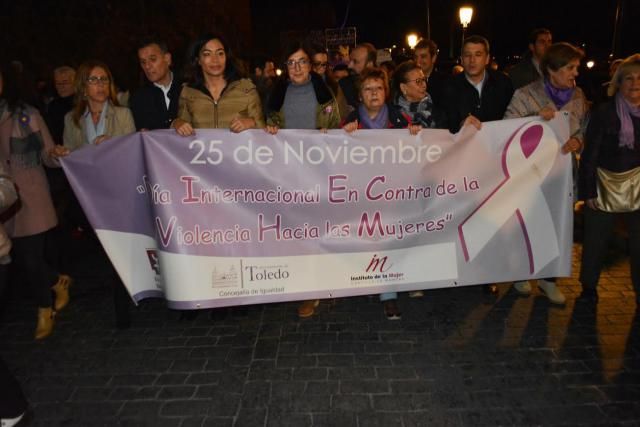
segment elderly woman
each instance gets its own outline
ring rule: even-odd
[[[427,91],[427,80],[422,69],[413,61],[405,61],[396,68],[393,81],[394,103],[403,112],[412,118],[412,123],[421,125],[424,128],[435,128],[437,123],[434,114],[433,103],[431,97]]]
[[[546,120],[552,119],[557,111],[569,112],[570,138],[562,145],[562,153],[575,155],[583,146],[583,133],[588,111],[588,103],[584,94],[580,88],[576,87],[576,79],[580,62],[584,55],[582,51],[567,43],[557,43],[549,47],[541,61],[540,66],[544,77],[517,90],[508,106],[504,118],[511,118],[524,117],[539,115]],[[565,304],[566,298],[557,287],[555,278],[545,278],[538,281],[538,286],[553,304]],[[513,288],[522,295],[531,295],[532,289],[530,281],[516,281]]]
[[[584,296],[597,301],[597,286],[603,262],[616,218],[622,218],[626,222],[629,233],[630,265],[632,282],[635,289],[637,307],[640,307],[640,92],[640,54],[635,54],[624,60],[615,73],[608,88],[609,101],[603,104],[592,114],[585,136],[585,149],[582,155],[579,173],[579,198],[585,201],[583,249],[580,276]]]
[[[30,287],[37,303],[38,309],[35,339],[43,339],[53,332],[55,311],[62,309],[69,301],[68,289],[71,279],[67,276],[58,274],[47,261],[45,255],[45,246],[48,232],[56,226],[57,219],[49,191],[43,163],[53,167],[58,166],[51,156],[55,146],[43,119],[37,110],[31,104],[36,98],[27,73],[11,66],[2,68],[0,76],[0,162],[6,166],[6,171],[16,185],[19,201],[14,207],[13,214],[6,225],[6,231],[13,241],[13,255],[16,263],[20,265],[24,271],[26,282]],[[52,290],[55,294],[55,302],[52,298]]]
[[[343,129],[349,133],[359,129],[397,129],[408,128],[411,135],[415,135],[423,128],[418,124],[412,124],[410,117],[394,106],[388,103],[389,87],[386,72],[379,68],[368,68],[362,72],[359,88],[359,95],[361,102],[358,108],[348,115],[343,124]],[[380,295],[380,299],[383,304],[383,310],[388,320],[396,320],[401,319],[401,313],[397,304],[397,292],[388,292]]]
[[[75,81],[76,89],[76,98],[73,110],[66,115],[63,137],[64,145],[70,151],[89,145],[97,145],[112,137],[120,136],[135,132],[135,125],[131,111],[127,108],[118,106],[117,93],[112,74],[107,65],[101,62],[92,60],[84,63],[78,68]]]
[[[280,128],[297,129],[327,129],[338,128],[340,123],[340,109],[333,92],[320,75],[312,71],[312,49],[299,39],[289,43],[284,52],[285,74],[275,83],[268,107],[266,131],[272,134],[276,134]],[[298,314],[300,318],[312,317],[319,304],[319,300],[306,300],[298,308]]]
[[[179,100],[178,115],[171,126],[182,136],[194,135],[196,128],[227,128],[236,133],[253,128],[261,128],[265,126],[259,93],[250,79],[244,78],[223,37],[217,34],[206,34],[198,39],[193,45],[191,55],[191,64],[194,76],[193,81],[183,88]]]

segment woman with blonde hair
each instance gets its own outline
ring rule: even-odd
[[[74,108],[65,117],[65,126],[63,136],[64,146],[72,151],[87,145],[97,145],[112,137],[120,136],[135,132],[135,126],[131,112],[128,108],[120,107],[117,100],[117,93],[112,74],[107,65],[99,61],[91,60],[82,64],[78,69],[75,82],[76,88],[76,96]]]
[[[584,234],[580,278],[583,288],[583,296],[592,300],[597,300],[597,286],[604,259],[616,219],[621,218],[626,222],[629,234],[630,267],[632,283],[636,293],[636,308],[640,307],[640,54],[635,54],[624,60],[615,72],[608,89],[609,101],[602,104],[593,113],[585,134],[585,149],[581,157],[579,173],[579,198],[585,201],[584,214]]]

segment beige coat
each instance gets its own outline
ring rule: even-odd
[[[10,175],[17,188],[19,201],[9,212],[15,212],[6,223],[6,230],[11,237],[23,237],[42,233],[56,226],[57,219],[49,191],[47,179],[42,164],[36,164],[26,167],[20,165],[12,155],[11,143],[16,144],[16,139],[23,138],[26,133],[40,134],[38,139],[43,143],[40,152],[40,161],[52,167],[60,167],[58,163],[49,156],[49,151],[54,145],[52,138],[40,113],[34,107],[27,107],[22,113],[10,115],[7,111],[0,113],[0,162],[6,166],[6,173]]]
[[[557,110],[555,105],[545,92],[543,79],[540,79],[517,90],[514,94],[504,116],[505,119],[527,117],[537,115],[545,107],[549,106]],[[570,135],[584,141],[584,132],[586,129],[586,122],[589,104],[583,92],[580,88],[576,88],[571,99],[560,109],[569,113],[570,121]]]
[[[263,128],[265,125],[260,98],[255,85],[248,79],[239,79],[228,84],[217,102],[210,96],[201,90],[186,85],[180,94],[177,118],[190,123],[193,128],[205,128],[209,129],[224,128],[229,128],[231,120],[237,116],[244,118],[252,118],[256,121],[255,128]]]
[[[132,114],[129,108],[110,105],[106,112],[105,135],[112,137],[123,136],[135,132],[136,130]],[[64,146],[73,151],[85,145],[85,124],[83,118],[78,125],[74,122],[72,116],[72,112],[68,112],[65,117],[65,123],[63,136]]]

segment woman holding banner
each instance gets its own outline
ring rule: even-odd
[[[539,115],[545,120],[551,120],[557,111],[569,112],[570,137],[562,147],[563,154],[572,153],[575,165],[575,153],[582,149],[584,137],[583,132],[585,125],[589,106],[586,97],[580,88],[576,87],[576,79],[580,62],[584,55],[582,51],[568,43],[561,42],[552,45],[546,52],[541,61],[540,67],[543,73],[543,77],[517,90],[508,106],[504,118],[526,117]],[[538,286],[553,304],[564,304],[566,299],[562,292],[556,287],[556,278],[545,278],[538,281]],[[516,291],[523,295],[531,295],[532,289],[530,281],[516,281],[513,286]]]
[[[266,131],[272,134],[276,134],[280,128],[295,129],[318,129],[322,130],[338,128],[340,123],[340,110],[339,105],[331,90],[319,75],[311,71],[312,50],[304,41],[296,40],[289,43],[284,50],[283,62],[286,67],[282,77],[275,83],[268,106]],[[298,314],[300,318],[312,317],[319,304],[319,300],[309,300],[303,302],[298,308]]]
[[[85,147],[98,145],[111,138],[132,133],[136,131],[132,114],[129,109],[118,105],[116,88],[112,73],[107,65],[99,61],[92,60],[84,62],[78,69],[75,82],[76,88],[76,96],[74,108],[65,117],[65,124],[63,136],[64,145],[56,155],[61,156],[67,155],[71,151]],[[114,305],[116,316],[116,325],[122,329],[128,327],[130,323],[129,311],[130,297],[114,268],[111,269],[109,281],[114,293]],[[87,222],[77,200],[74,198],[71,211],[76,223],[82,224]]]
[[[217,34],[206,34],[198,39],[193,45],[191,53],[191,62],[193,77],[192,82],[183,88],[179,98],[178,115],[171,125],[179,135],[186,136],[195,135],[195,128],[207,128],[212,129],[227,128],[236,133],[253,128],[264,128],[264,122],[261,103],[257,89],[250,79],[244,78],[224,38]]]
[[[636,299],[636,308],[640,307],[640,54],[635,54],[626,59],[615,72],[608,89],[609,101],[601,105],[592,115],[585,136],[585,149],[581,159],[579,174],[579,198],[585,200],[584,215],[584,234],[580,278],[583,288],[583,296],[592,300],[597,301],[597,286],[603,262],[616,219],[622,219],[626,222],[629,234],[630,265],[632,282],[635,289]]]
[[[125,107],[119,107],[115,83],[111,72],[107,65],[99,61],[90,60],[83,63],[78,69],[75,82],[76,90],[76,97],[73,108],[65,117],[65,123],[63,137],[65,147],[72,151],[88,145],[97,145],[112,137],[120,136],[135,132],[135,127],[131,111]]]
[[[412,124],[410,116],[403,112],[398,108],[388,103],[389,89],[388,81],[386,72],[379,68],[367,68],[361,75],[360,86],[358,90],[361,103],[344,121],[342,126],[344,130],[350,133],[358,129],[396,129],[409,128],[410,135],[417,135],[422,128],[420,124]],[[380,295],[380,299],[383,304],[383,310],[388,320],[401,320],[401,313],[397,305],[397,292],[388,292]]]

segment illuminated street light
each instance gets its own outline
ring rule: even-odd
[[[412,50],[414,49],[418,42],[418,35],[414,33],[411,33],[407,35],[407,43]]]
[[[282,74],[282,70],[278,68],[278,69],[275,70],[277,76],[281,76]]]
[[[465,29],[466,29],[471,21],[473,14],[473,9],[472,7],[464,6],[466,7],[461,7],[459,10],[459,16],[460,22],[464,30]]]
[[[586,65],[588,69],[592,69],[595,65],[595,62],[592,60],[588,60],[590,61],[587,61]]]
[[[473,8],[468,6],[464,6],[459,9],[459,16],[460,22],[462,26],[462,34],[461,53],[465,37],[466,29],[471,21],[473,14]]]

